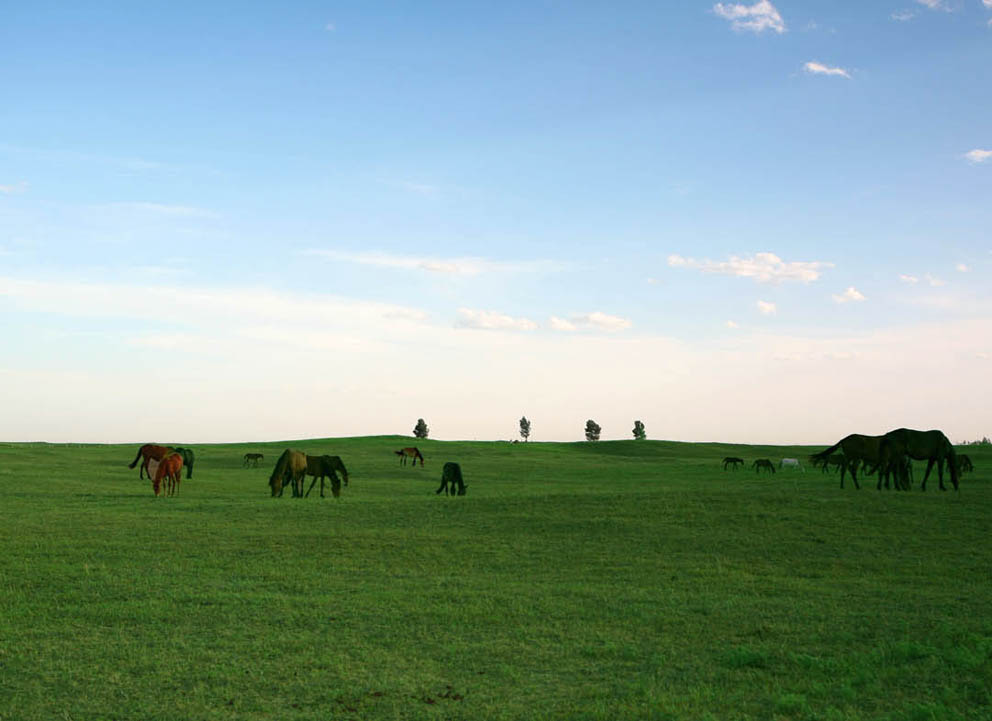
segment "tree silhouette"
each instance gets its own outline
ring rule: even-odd
[[[524,416],[520,419],[519,424],[520,428],[519,433],[526,443],[528,439],[531,431],[531,422]]]
[[[587,441],[598,441],[600,437],[601,427],[592,419],[586,421],[585,436]]]
[[[634,428],[632,432],[635,440],[646,440],[646,433],[644,424],[639,420],[635,420]]]
[[[429,434],[429,429],[423,418],[419,418],[413,431],[413,435],[417,438],[426,439]]]

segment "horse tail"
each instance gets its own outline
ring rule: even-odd
[[[141,446],[138,450],[137,454],[134,460],[127,467],[133,469],[137,464],[142,455],[143,449],[144,451],[145,446]]]
[[[843,442],[843,438],[842,440],[830,447],[818,453],[814,454],[810,456],[811,461],[816,462],[824,459],[839,449]]]
[[[402,457],[404,454],[404,450],[398,450],[393,452],[395,453],[395,454]]]

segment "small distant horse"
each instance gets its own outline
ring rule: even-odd
[[[166,454],[160,461],[150,457],[147,463],[149,476],[152,480],[152,487],[155,495],[159,497],[160,491],[164,491],[166,496],[172,496],[177,493],[181,482],[183,461],[182,455],[176,452]],[[166,480],[166,487],[162,487],[162,480]]]
[[[264,454],[260,453],[244,453],[243,467],[257,467],[260,460],[264,460]]]
[[[183,460],[183,464],[186,469],[186,478],[191,480],[193,471],[194,457],[194,453],[192,449],[181,447],[175,447],[173,450],[181,455]]]
[[[744,460],[740,458],[736,457],[725,457],[723,460],[723,470],[726,471],[729,467],[734,470],[738,470],[738,467],[743,466]]]
[[[775,467],[769,459],[759,459],[754,462],[752,466],[757,474],[763,469],[768,469],[773,475],[775,472]]]
[[[320,497],[324,498],[324,478],[329,476],[332,494],[336,498],[340,496],[341,480],[335,472],[340,470],[347,486],[348,474],[340,457],[327,455],[319,456],[313,456],[307,455],[307,467],[306,474],[314,477],[305,495],[307,498],[319,478],[320,482]]]
[[[424,459],[417,447],[407,447],[400,450],[393,452],[400,457],[401,465],[406,465],[408,458],[413,457],[413,465],[416,466],[417,459],[419,458],[422,468],[424,464]]]
[[[845,466],[846,460],[843,455],[839,455],[835,456],[828,456],[818,459],[813,459],[811,462],[814,467],[820,466],[822,473],[826,473],[843,468]]]
[[[140,459],[142,459],[141,466],[139,472],[139,479],[143,479],[147,472],[150,479],[153,476],[148,471],[149,460],[161,461],[166,455],[173,451],[168,447],[152,444],[144,444],[139,448],[135,458],[128,466],[131,470],[137,465]]]
[[[461,471],[459,464],[451,462],[446,462],[443,467],[441,484],[435,494],[440,494],[443,490],[446,496],[449,495],[449,487],[451,496],[457,495],[461,496],[465,495],[467,486],[464,483]]]
[[[301,452],[287,449],[281,455],[277,461],[269,480],[272,497],[281,496],[286,485],[291,485],[293,497],[303,497],[303,485],[307,469],[307,456]]]
[[[782,458],[780,461],[780,470],[787,468],[797,469],[803,472],[806,472],[799,460],[794,458]]]
[[[966,454],[961,453],[956,455],[959,475],[968,472],[973,472],[974,468],[973,464],[969,456]]]

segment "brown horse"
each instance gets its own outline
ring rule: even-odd
[[[400,450],[393,452],[400,457],[401,465],[405,465],[409,457],[413,457],[413,465],[416,466],[417,459],[419,458],[422,468],[424,464],[424,459],[417,447],[407,447]]]
[[[815,466],[826,462],[827,458],[840,449],[844,458],[840,465],[841,471],[840,487],[843,488],[845,471],[849,471],[856,488],[860,489],[856,474],[856,470],[859,464],[877,466],[879,462],[879,446],[882,437],[857,434],[851,434],[832,446],[810,457],[811,461]]]
[[[153,477],[148,468],[149,460],[153,459],[160,462],[166,455],[173,451],[171,448],[159,445],[151,444],[145,444],[139,448],[135,459],[127,466],[132,469],[138,464],[139,460],[143,458],[139,472],[139,478],[143,480],[145,473],[148,473],[149,478]]]
[[[904,428],[900,428],[886,434],[882,439],[879,452],[879,471],[895,471],[899,485],[908,486],[908,480],[905,468],[905,458],[928,461],[921,487],[925,492],[926,482],[933,467],[937,466],[940,490],[946,490],[943,481],[943,469],[946,461],[954,489],[958,491],[959,481],[958,465],[954,448],[946,436],[939,430],[920,431]]]
[[[269,480],[272,496],[282,496],[285,485],[292,485],[292,497],[303,497],[303,485],[307,467],[307,456],[301,452],[287,449],[279,457]]]
[[[313,480],[305,495],[307,498],[319,478],[320,482],[320,497],[324,498],[324,478],[329,475],[332,494],[336,498],[340,496],[341,486],[341,479],[337,476],[336,471],[341,472],[347,485],[348,474],[340,457],[327,455],[319,456],[312,456],[308,455],[306,474],[313,476]]]
[[[178,491],[181,480],[183,464],[182,454],[175,452],[167,453],[160,461],[150,457],[147,462],[149,475],[152,480],[153,490],[156,496],[160,496],[160,490],[165,491],[166,496],[174,496]],[[166,480],[166,487],[162,487],[162,480]]]

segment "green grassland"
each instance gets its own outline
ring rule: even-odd
[[[992,719],[992,452],[968,447],[977,471],[964,477],[959,492],[917,489],[904,493],[875,491],[873,478],[858,491],[816,471],[761,475],[721,470],[722,457],[804,457],[816,449],[634,441],[588,443],[418,442],[428,465],[401,467],[392,451],[412,441],[397,436],[198,446],[194,478],[183,481],[178,498],[160,498],[128,467],[138,446],[0,444],[0,720],[47,719],[746,719],[900,720]],[[342,455],[352,476],[340,498],[270,498],[266,479],[280,450]],[[465,497],[435,496],[444,461],[459,461],[469,488]],[[242,468],[244,452],[265,452],[262,468]]]

